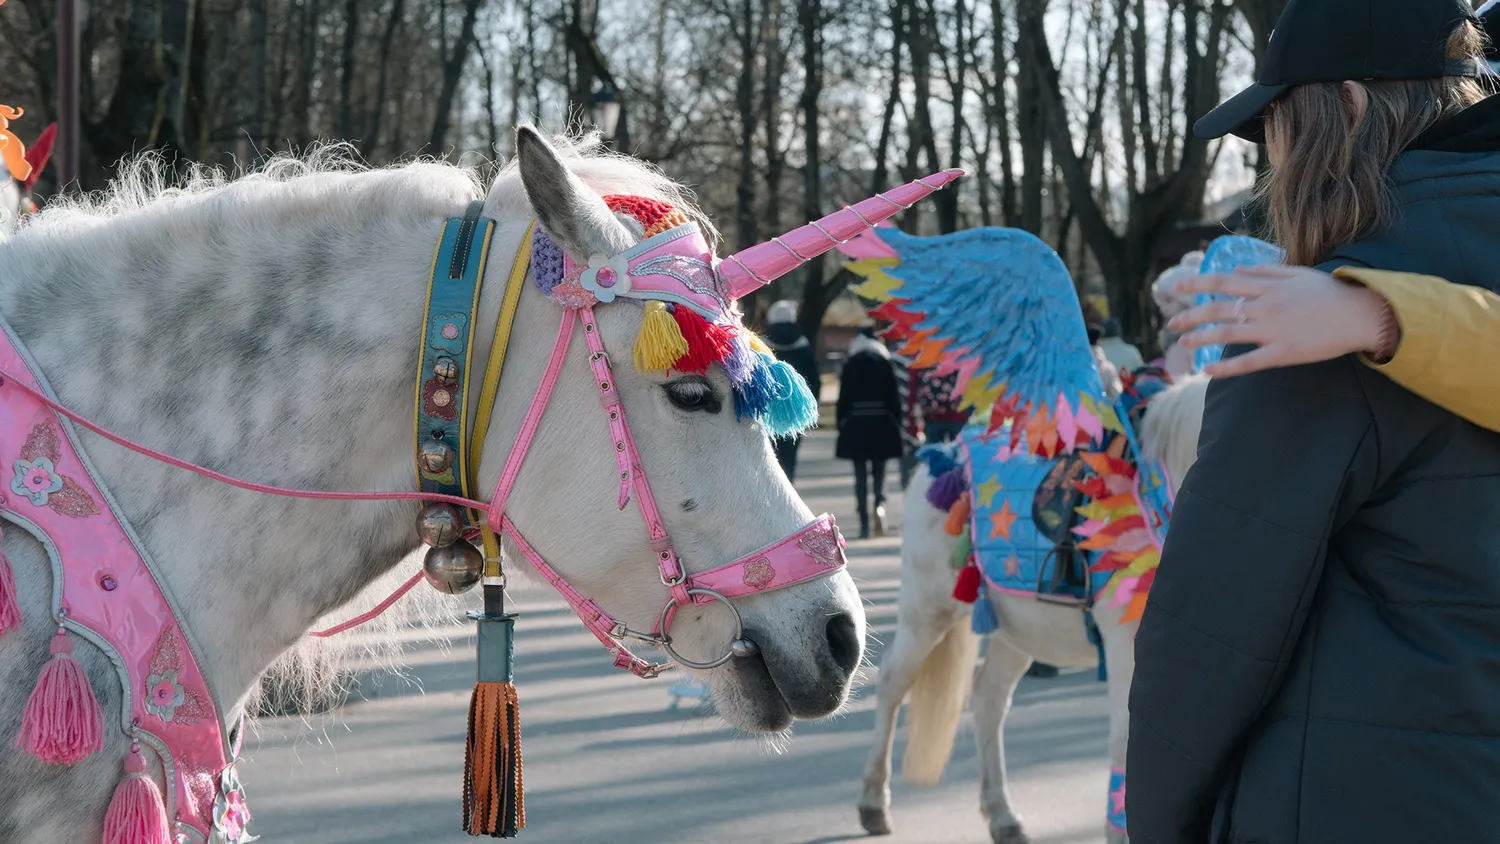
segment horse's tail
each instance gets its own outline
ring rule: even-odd
[[[902,780],[919,785],[935,785],[953,751],[960,719],[972,686],[980,639],[971,632],[968,615],[964,614],[960,623],[951,625],[918,670],[910,690],[906,715],[907,739],[902,768]]]

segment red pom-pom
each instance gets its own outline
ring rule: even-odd
[[[972,604],[977,600],[982,581],[979,569],[973,564],[963,567],[958,573],[953,591],[953,596],[957,601],[968,604]]]
[[[688,352],[674,364],[673,369],[684,372],[703,373],[712,365],[724,361],[733,351],[733,331],[732,327],[711,323],[689,307],[675,303],[672,308],[673,316],[688,345]]]

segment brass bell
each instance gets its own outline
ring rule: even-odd
[[[418,459],[423,470],[427,473],[435,475],[440,475],[449,469],[455,456],[453,448],[444,441],[436,439],[427,439],[422,442],[418,450]]]
[[[445,547],[430,548],[424,559],[424,577],[431,586],[445,593],[456,594],[464,592],[478,584],[482,576],[484,561],[482,553],[468,542],[461,541]]]
[[[447,357],[441,357],[436,360],[434,367],[434,375],[439,384],[448,385],[455,383],[458,377],[458,365],[454,359]]]
[[[416,521],[417,533],[424,543],[434,548],[439,548],[455,544],[460,537],[463,526],[463,521],[455,506],[443,503],[435,503],[424,506],[419,512]]]

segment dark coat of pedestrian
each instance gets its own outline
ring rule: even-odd
[[[840,390],[836,411],[838,432],[835,456],[854,461],[856,494],[862,537],[869,535],[870,511],[867,500],[872,482],[876,534],[883,534],[885,529],[884,476],[887,461],[900,458],[904,447],[901,428],[902,411],[897,380],[890,353],[868,328],[851,342],[840,380]]]

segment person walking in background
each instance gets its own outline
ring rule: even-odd
[[[767,314],[768,327],[764,339],[778,359],[787,363],[805,380],[814,398],[820,399],[821,379],[814,346],[798,323],[798,304],[791,300],[779,300],[771,305]],[[789,480],[795,481],[797,457],[802,435],[796,435],[773,439],[773,447],[778,460]]]
[[[926,444],[943,443],[955,440],[969,419],[970,409],[961,409],[961,397],[957,392],[958,372],[952,372],[945,375],[936,375],[933,369],[911,370],[909,391],[911,395],[911,414],[919,423],[918,430],[922,433]]]
[[[855,492],[860,523],[860,539],[871,536],[869,500],[872,491],[875,534],[884,536],[886,526],[884,475],[887,461],[900,458],[904,450],[900,424],[901,412],[897,380],[889,351],[874,335],[873,329],[865,328],[851,342],[841,376],[836,416],[838,430],[836,457],[854,461]]]

